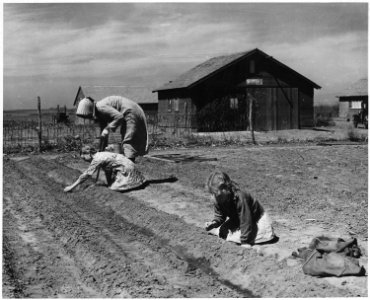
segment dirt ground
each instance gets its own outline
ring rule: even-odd
[[[119,297],[158,298],[201,297],[344,297],[367,296],[367,274],[363,277],[318,278],[303,274],[301,262],[291,257],[291,253],[301,247],[307,246],[311,239],[322,234],[341,238],[357,237],[363,255],[359,263],[367,268],[368,246],[368,145],[343,145],[319,146],[313,145],[288,145],[216,147],[155,151],[149,154],[172,154],[191,155],[193,159],[177,163],[146,157],[138,159],[138,166],[149,181],[149,185],[142,189],[125,193],[112,192],[104,186],[105,179],[103,173],[97,186],[90,181],[73,193],[63,194],[63,187],[72,183],[87,165],[72,154],[31,156],[12,159],[4,158],[3,171],[3,297],[24,297],[43,298],[66,297],[70,298]],[[207,234],[202,226],[213,217],[213,211],[210,199],[204,188],[205,179],[214,169],[222,169],[260,201],[273,220],[273,225],[279,241],[271,245],[255,246],[249,250]],[[177,182],[165,182],[169,177],[177,177]]]

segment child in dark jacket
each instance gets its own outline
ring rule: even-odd
[[[214,218],[211,222],[206,222],[205,229],[210,233],[218,236],[226,240],[240,244],[246,248],[251,248],[252,244],[264,243],[273,240],[275,237],[271,222],[267,214],[259,202],[253,199],[251,195],[240,190],[237,184],[231,180],[227,174],[219,171],[216,171],[210,175],[207,181],[207,189],[214,197],[214,209],[215,213]]]

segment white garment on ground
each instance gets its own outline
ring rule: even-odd
[[[100,167],[106,172],[112,172],[112,183],[109,188],[116,191],[123,191],[139,187],[145,183],[145,179],[141,172],[137,169],[134,163],[128,158],[121,154],[109,152],[99,152],[94,155],[92,162],[89,167],[80,177],[88,177],[93,175],[96,170]]]
[[[273,230],[271,221],[267,213],[265,211],[257,223],[257,227],[258,229],[254,244],[264,243],[273,240],[275,237],[274,230]],[[229,232],[226,238],[226,241],[234,242],[235,243],[241,244],[241,240],[240,239],[241,233],[240,229],[238,229],[234,231],[229,230]],[[221,226],[210,230],[209,233],[214,235],[219,236],[219,231]]]

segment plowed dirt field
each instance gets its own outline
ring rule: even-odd
[[[368,173],[368,145],[304,146],[283,145],[193,149],[180,149],[150,153],[190,155],[194,158],[175,163],[146,157],[138,159],[138,165],[150,183],[145,188],[125,193],[112,192],[104,186],[105,179],[102,173],[98,185],[91,180],[72,193],[64,193],[63,188],[74,181],[87,164],[71,154],[57,155],[34,155],[3,160],[3,297],[53,298],[58,297],[78,298],[133,297],[137,298],[188,297],[342,297],[367,296],[367,277],[315,278],[303,274],[301,262],[290,257],[291,253],[300,247],[307,246],[311,239],[322,234],[341,238],[356,237],[364,254],[360,261],[367,271]],[[261,202],[270,215],[279,241],[271,245],[255,246],[249,250],[207,234],[203,229],[204,222],[212,218],[213,211],[209,195],[204,191],[204,183],[209,173],[218,168],[223,170]],[[178,178],[176,182],[165,181],[172,177]]]

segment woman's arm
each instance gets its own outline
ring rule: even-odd
[[[79,176],[79,177],[72,185],[68,186],[64,189],[64,192],[69,192],[71,191],[80,184],[84,182],[90,177],[91,177],[100,165],[101,163],[101,161],[100,161],[95,158],[94,158],[89,167],[84,173]]]
[[[69,192],[71,191],[80,184],[87,180],[87,179],[91,176],[85,173],[83,173],[83,174],[79,176],[79,177],[72,185],[68,186],[64,189],[64,192]]]
[[[102,105],[98,106],[99,103],[97,103],[97,108],[99,112],[100,115],[104,115],[102,116],[106,118],[113,121],[111,121],[103,128],[109,131],[113,131],[113,132],[122,124],[124,120],[123,113],[117,110],[113,107],[108,105]]]

